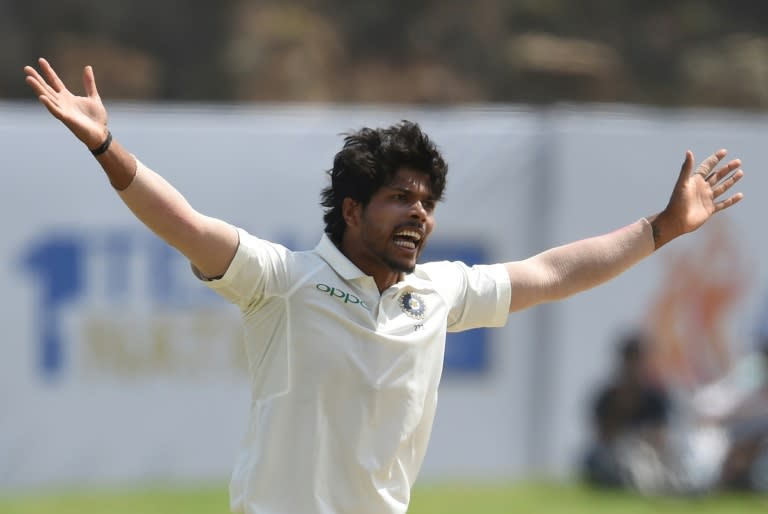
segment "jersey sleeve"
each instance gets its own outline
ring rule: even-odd
[[[238,227],[239,242],[237,250],[233,259],[224,275],[214,280],[202,280],[205,284],[227,300],[239,306],[242,311],[253,311],[261,307],[269,298],[281,295],[289,289],[293,257],[293,253],[281,245],[257,238]]]
[[[448,321],[448,332],[454,332],[483,327],[499,327],[505,325],[509,314],[511,287],[508,273],[502,264],[469,266],[461,262],[429,263],[429,274],[447,303],[449,308]]]

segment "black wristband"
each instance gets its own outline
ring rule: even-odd
[[[93,156],[98,156],[106,152],[111,144],[112,140],[112,135],[110,130],[108,133],[106,139],[98,148],[90,150]]]

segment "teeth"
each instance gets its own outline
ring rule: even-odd
[[[416,247],[415,243],[411,241],[399,240],[394,241],[395,244],[402,247],[411,249],[415,249]]]
[[[404,230],[394,234],[397,236],[403,236],[412,238],[416,241],[418,241],[421,239],[421,235],[417,232],[408,230]]]

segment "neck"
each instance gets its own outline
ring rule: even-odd
[[[368,273],[367,271],[363,270],[368,274],[373,277],[380,294],[387,289],[403,279],[403,272],[398,272],[390,271],[386,273],[374,274],[376,273]]]

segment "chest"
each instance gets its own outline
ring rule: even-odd
[[[287,301],[286,308],[292,313],[300,314],[300,318],[290,320],[299,329],[319,330],[325,333],[334,332],[372,339],[385,338],[399,339],[402,344],[416,345],[444,332],[447,316],[447,307],[444,301],[434,290],[403,285],[394,286],[380,294],[375,288],[361,286],[355,283],[325,278],[305,284]]]
[[[417,289],[406,285],[389,289],[380,295],[375,289],[357,286],[353,283],[327,278],[309,282],[301,287],[285,304],[285,321],[290,332],[290,346],[295,354],[291,358],[294,368],[307,375],[344,376],[373,387],[401,378],[427,376],[438,373],[442,366],[447,318],[447,308],[443,300],[435,291],[424,288]]]

